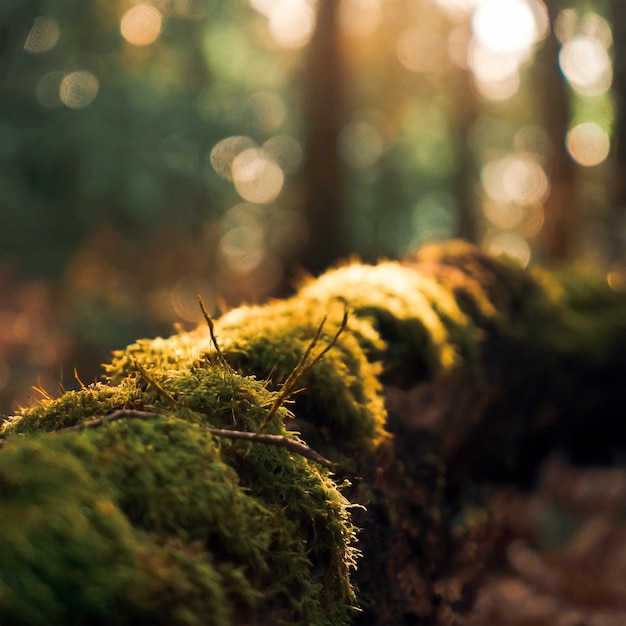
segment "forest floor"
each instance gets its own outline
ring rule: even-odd
[[[624,626],[626,622],[626,469],[614,467],[576,467],[555,456],[544,463],[535,489],[523,490],[513,486],[492,487],[486,497],[486,506],[473,527],[459,527],[454,540],[450,574],[439,579],[434,586],[442,601],[436,613],[436,623],[444,626]]]

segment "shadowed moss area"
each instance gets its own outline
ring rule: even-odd
[[[356,561],[354,529],[349,520],[349,505],[325,470],[284,448],[215,438],[203,427],[224,425],[255,431],[276,396],[255,380],[204,361],[191,364],[186,370],[130,372],[117,386],[98,384],[31,408],[4,428],[9,440],[2,451],[3,520],[11,529],[1,537],[9,547],[0,556],[3,612],[20,624],[43,624],[42,614],[59,615],[59,623],[76,624],[96,618],[108,624],[117,610],[128,623],[214,624],[256,623],[256,611],[270,612],[278,623],[346,624],[356,600],[348,572]],[[126,419],[81,431],[44,435],[35,434],[105,416],[129,404],[159,413],[157,419]],[[289,414],[282,407],[267,431],[287,435],[282,422]],[[49,607],[40,601],[41,612],[31,614],[29,595],[49,597]],[[72,597],[71,585],[82,585],[85,581],[84,596]],[[100,580],[112,578],[97,597]],[[32,524],[18,523],[33,511]],[[92,542],[101,545],[90,558]],[[150,596],[160,593],[156,608]],[[41,568],[37,554],[47,561]]]
[[[526,271],[507,261],[497,260],[460,241],[424,248],[415,258],[369,266],[352,261],[306,282],[292,298],[255,307],[242,306],[192,331],[165,338],[142,339],[114,354],[103,381],[40,403],[4,421],[1,428],[0,611],[13,624],[263,625],[267,624],[348,625],[356,618],[358,604],[369,606],[360,623],[376,623],[376,611],[403,611],[392,573],[399,565],[391,545],[407,545],[406,554],[417,554],[424,507],[412,507],[412,494],[422,482],[420,451],[442,467],[478,450],[488,469],[514,461],[543,426],[533,416],[549,412],[553,423],[595,408],[606,387],[624,371],[626,347],[626,297],[598,279],[535,269]],[[352,490],[322,466],[292,449],[257,439],[229,439],[222,430],[263,434],[310,446],[338,465],[337,474],[360,477]],[[455,408],[426,428],[419,411],[390,412],[388,399],[419,398],[424,388]],[[365,555],[360,559],[351,507],[366,504],[370,511],[358,510]],[[574,392],[581,384],[596,385],[582,404]],[[468,404],[455,403],[447,389],[463,392]],[[362,588],[357,598],[355,566]]]

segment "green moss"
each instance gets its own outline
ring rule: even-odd
[[[265,433],[302,440],[359,476],[374,477],[380,457],[391,463],[393,440],[388,432],[382,380],[411,386],[431,377],[504,377],[522,413],[559,388],[569,389],[557,372],[584,371],[570,364],[619,362],[626,350],[626,298],[595,279],[539,270],[525,271],[511,263],[495,260],[465,243],[453,242],[425,249],[406,263],[348,264],[302,286],[294,298],[260,307],[240,307],[215,322],[218,350],[206,325],[165,339],[141,340],[116,353],[105,369],[108,380],[23,410],[1,426],[0,475],[2,506],[0,542],[0,608],[10,623],[231,625],[263,620],[274,623],[340,626],[351,622],[357,602],[351,574],[359,555],[348,502],[328,471],[286,448],[215,436],[210,427],[256,432],[273,408],[277,410]],[[412,525],[372,482],[361,487],[396,529]],[[333,345],[297,382],[302,391],[285,400],[280,393],[293,370]],[[121,420],[59,433],[52,432],[108,416],[121,409],[131,410]],[[408,468],[384,467],[387,476],[412,481]],[[346,305],[350,313],[346,326],[341,326]]]
[[[51,431],[74,425],[92,418],[104,416],[116,409],[131,406],[142,399],[142,393],[133,380],[127,380],[114,387],[101,383],[96,383],[80,391],[71,391],[67,392],[57,399],[45,399],[38,404],[20,412],[13,418],[4,423],[0,428],[0,434],[29,434],[44,431]]]
[[[384,427],[386,417],[379,378],[380,366],[376,359],[382,349],[382,343],[371,328],[367,331],[362,324],[349,324],[348,329],[339,336],[335,345],[301,381],[302,393],[296,394],[296,410],[298,424],[307,439],[311,437],[329,454],[338,453],[341,449],[367,455],[387,436]],[[283,383],[302,358],[325,316],[330,315],[314,353],[318,353],[333,340],[343,314],[343,307],[329,301],[316,306],[300,298],[261,307],[244,307],[235,310],[221,318],[216,325],[218,336],[227,338],[222,348],[227,359],[237,369],[269,380],[276,389]]]
[[[298,294],[310,307],[319,307],[330,301],[339,300],[347,302],[355,316],[369,321],[378,331],[389,348],[387,358],[391,364],[401,365],[417,358],[422,359],[416,366],[428,375],[437,375],[451,371],[464,364],[475,355],[478,336],[466,316],[459,307],[453,295],[434,280],[417,272],[413,268],[396,263],[386,262],[373,267],[355,263],[329,271],[317,280],[303,287]]]
[[[38,437],[9,446],[0,454],[0,484],[2,488],[2,515],[3,529],[0,535],[0,604],[3,617],[7,624],[132,624],[142,619],[154,624],[203,624],[202,616],[219,626],[230,624],[228,604],[224,598],[223,576],[205,559],[192,556],[181,550],[154,542],[150,536],[135,529],[116,505],[114,489],[94,480],[75,456],[64,450],[61,440],[51,440]]]
[[[93,578],[106,577],[104,557],[89,563],[70,554],[47,559],[56,567],[39,585],[43,593],[51,593],[65,624],[82,623],[81,619],[109,619],[101,604],[118,603],[124,615],[148,610],[140,602],[159,586],[164,613],[172,624],[230,624],[240,612],[270,611],[288,623],[347,624],[356,599],[349,573],[356,560],[355,531],[349,519],[349,505],[325,470],[283,448],[214,438],[205,428],[226,426],[255,431],[277,396],[251,377],[244,377],[204,359],[183,370],[150,370],[134,355],[126,377],[116,386],[98,384],[24,411],[4,429],[10,441],[0,455],[10,470],[26,463],[22,456],[32,447],[52,456],[53,471],[30,461],[27,475],[35,482],[40,474],[47,476],[48,498],[41,503],[27,495],[32,489],[26,485],[18,492],[39,512],[31,527],[18,528],[19,508],[7,521],[34,555],[31,563],[16,555],[27,571],[24,578],[34,579],[40,545],[47,543],[61,553],[65,539],[54,534],[60,526],[69,537],[74,531],[65,521],[84,506],[82,497],[105,498],[119,528],[129,535],[127,543],[120,533],[120,551],[128,543],[120,586],[92,603],[88,595],[79,609],[69,597],[63,575],[75,579],[83,568],[94,567]],[[143,400],[141,407],[163,417],[143,420],[129,418],[82,430],[35,438],[26,434],[75,425],[137,403],[138,396]],[[57,502],[54,489],[73,481],[73,473],[80,473],[83,491],[65,490]],[[282,407],[267,431],[287,436],[283,421],[290,414]],[[77,535],[78,549],[89,555],[89,541],[100,541],[97,531],[94,537]],[[21,617],[26,604],[7,609]],[[6,598],[23,598],[22,586]],[[25,623],[43,623],[36,618],[23,617]],[[109,541],[118,541],[113,530]],[[10,580],[8,569],[1,579]],[[215,607],[219,618],[210,617]]]

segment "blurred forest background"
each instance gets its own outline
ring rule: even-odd
[[[0,162],[0,412],[8,413],[34,399],[33,383],[55,395],[58,387],[77,388],[73,368],[85,383],[93,381],[110,352],[142,336],[169,335],[177,322],[189,328],[202,319],[196,297],[200,293],[211,312],[288,293],[302,272],[318,273],[341,257],[356,255],[367,261],[408,255],[426,241],[463,237],[494,253],[506,253],[522,264],[564,262],[602,272],[611,287],[626,290],[626,2],[620,0],[213,0],[2,0],[0,7]]]

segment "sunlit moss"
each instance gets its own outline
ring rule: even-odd
[[[166,338],[142,339],[115,354],[105,369],[108,380],[45,400],[4,422],[0,430],[1,531],[0,536],[0,608],[10,623],[232,625],[267,617],[277,623],[338,626],[349,624],[358,603],[351,573],[359,560],[349,503],[328,470],[283,447],[219,437],[211,428],[227,428],[254,433],[263,425],[266,433],[307,442],[345,469],[370,477],[394,442],[390,433],[382,383],[413,386],[436,376],[446,384],[458,375],[477,381],[485,374],[500,376],[519,403],[511,410],[530,411],[541,394],[568,393],[569,385],[558,369],[587,372],[596,364],[622,362],[626,343],[626,298],[599,279],[537,269],[527,270],[492,257],[461,241],[428,247],[404,263],[347,264],[303,285],[293,298],[256,307],[239,307],[210,324]],[[407,526],[403,507],[368,483],[358,491],[381,508],[394,528]],[[295,393],[280,395],[295,370]],[[411,482],[410,467],[401,468],[398,480]],[[120,420],[93,423],[122,410]]]
[[[370,451],[387,436],[383,427],[386,417],[382,395],[382,387],[378,379],[381,369],[376,357],[381,354],[383,345],[373,329],[349,321],[348,329],[339,336],[335,345],[311,371],[304,375],[301,382],[302,392],[295,396],[299,425],[304,433],[322,441],[325,448],[335,449],[346,448],[353,451]],[[343,307],[331,299],[318,303],[308,302],[299,297],[287,301],[274,303],[264,307],[243,307],[228,314],[219,320],[216,329],[219,336],[227,337],[222,346],[226,357],[234,366],[262,378],[267,378],[275,385],[282,384],[304,355],[312,339],[324,318],[329,315],[321,335],[319,351],[331,341],[343,314]]]

